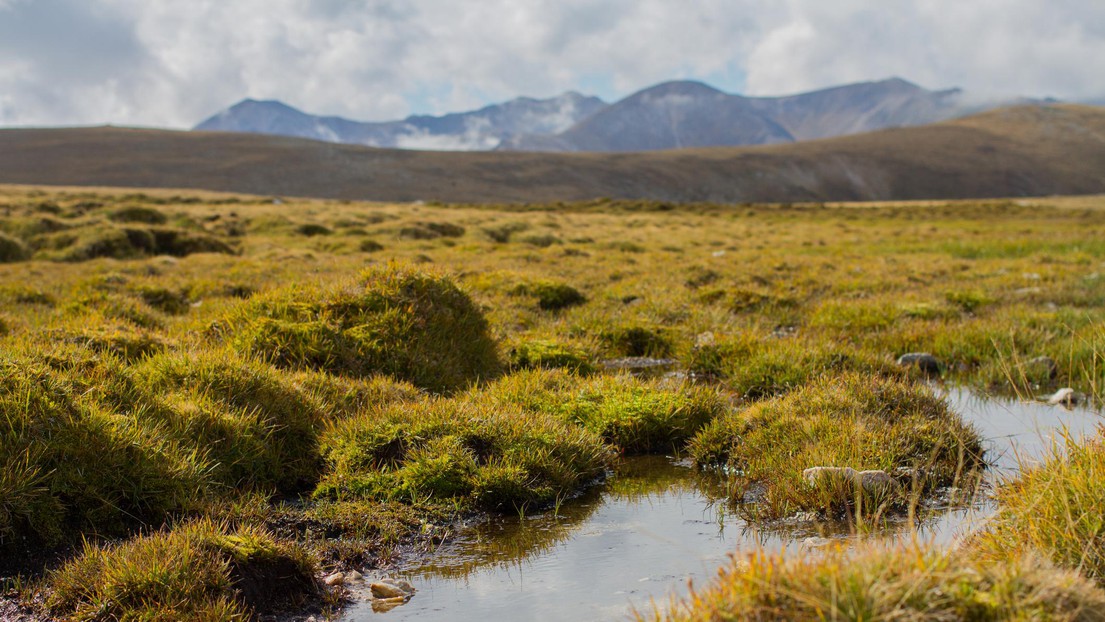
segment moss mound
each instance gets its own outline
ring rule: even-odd
[[[539,415],[471,399],[438,399],[398,406],[348,419],[326,433],[322,447],[331,471],[316,491],[316,496],[336,499],[364,497],[410,501],[449,501],[491,510],[513,511],[532,506],[543,506],[570,495],[603,475],[611,457],[607,447],[597,436],[551,415]]]
[[[229,318],[233,335],[229,342],[238,350],[263,357],[279,366],[297,369],[313,369],[351,376],[390,375],[434,391],[453,391],[483,378],[493,377],[501,370],[496,345],[489,334],[487,321],[471,299],[446,277],[423,271],[392,266],[367,270],[356,284],[326,291],[306,291],[301,288],[283,290],[253,299]]]
[[[6,263],[24,261],[30,257],[30,252],[25,244],[20,240],[4,233],[0,233],[0,263]]]
[[[882,508],[905,507],[910,493],[927,494],[942,486],[967,484],[975,471],[983,468],[981,437],[925,387],[904,381],[854,374],[821,379],[782,398],[765,401],[716,419],[695,437],[690,448],[696,464],[703,467],[726,465],[730,473],[738,473],[731,486],[734,502],[757,501],[742,507],[758,518],[780,518],[799,511],[815,511],[833,519],[846,516],[864,507],[873,513]],[[803,478],[803,470],[814,467],[848,467],[858,471],[880,470],[891,475],[901,474],[901,480],[878,487],[860,486],[856,480],[843,477],[821,477],[811,482]]]
[[[212,464],[212,476],[218,481],[235,489],[274,489],[285,494],[310,489],[316,483],[321,466],[316,437],[328,416],[323,405],[310,394],[299,389],[287,375],[263,363],[220,352],[212,352],[201,355],[169,354],[152,358],[143,365],[139,373],[152,391],[162,397],[161,409],[148,415],[159,417],[176,438],[205,454]]]
[[[87,388],[71,380],[75,375],[103,387],[119,382],[117,368],[102,365],[95,369],[73,366],[66,370],[32,359],[6,358],[0,361],[0,486],[0,540],[58,542],[71,529],[107,534],[120,532],[138,520],[159,520],[167,513],[192,507],[207,486],[207,461],[161,430],[89,396]]]
[[[586,302],[586,297],[578,290],[570,285],[553,281],[538,281],[531,283],[524,283],[517,286],[510,292],[514,295],[533,298],[540,309],[550,311],[556,311],[580,305]]]
[[[165,224],[168,220],[167,216],[159,210],[144,206],[134,205],[132,206],[125,206],[115,209],[108,213],[108,219],[114,222],[127,223],[140,223],[156,225],[160,225]]]
[[[707,388],[691,386],[673,387],[628,376],[600,376],[584,379],[562,372],[535,370],[516,373],[503,378],[479,393],[480,399],[521,408],[528,413],[553,416],[592,431],[624,452],[631,454],[681,451],[686,441],[703,427],[726,411],[725,405],[716,392]]]
[[[318,592],[314,567],[302,549],[277,542],[264,531],[243,526],[233,531],[209,521],[197,521],[172,530],[137,538],[112,546],[87,545],[80,556],[69,562],[50,577],[51,593],[46,601],[51,613],[73,620],[211,620],[248,619],[254,615],[301,606]]]
[[[581,375],[591,374],[595,371],[588,354],[579,348],[549,340],[529,340],[517,344],[510,350],[510,366],[514,369],[565,369]]]

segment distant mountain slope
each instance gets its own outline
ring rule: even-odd
[[[961,104],[959,90],[929,91],[899,78],[854,84],[785,97],[752,98],[728,94],[696,82],[669,82],[646,89],[611,105],[555,136],[516,136],[505,140],[499,149],[530,151],[633,151],[715,146],[734,146],[772,144],[848,135],[892,127],[923,125],[960,116],[974,110]]]
[[[0,183],[195,188],[265,194],[404,201],[420,199],[453,202],[532,202],[608,197],[717,202],[930,199],[1105,193],[1105,108],[1071,105],[1009,107],[938,124],[799,143],[758,147],[681,150],[626,154],[452,153],[386,150],[261,135],[101,128],[73,129],[13,129],[0,131]]]
[[[523,97],[470,112],[448,114],[443,116],[413,116],[401,121],[379,122],[359,122],[332,116],[327,117],[310,115],[277,101],[258,101],[247,99],[197,125],[195,130],[241,132],[298,137],[326,141],[370,146],[448,150],[487,150],[495,148],[504,138],[519,134],[541,135],[557,133],[606,106],[602,100],[571,92],[556,97],[542,100]]]

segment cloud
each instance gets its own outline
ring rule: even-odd
[[[674,0],[483,0],[472,4],[439,0],[164,0],[0,0],[0,124],[136,124],[186,127],[245,97],[281,100],[309,112],[373,121],[472,108],[520,95],[546,97],[571,89],[598,89],[598,95],[613,99],[665,79],[708,79],[724,90],[777,94],[898,75],[932,88],[963,86],[970,91],[1077,98],[1105,95],[1105,4],[1080,0],[834,0],[700,0],[691,4]]]

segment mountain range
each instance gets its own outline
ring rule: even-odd
[[[729,94],[699,82],[673,81],[650,87],[611,104],[572,91],[550,99],[519,98],[473,111],[436,116],[412,116],[400,121],[358,122],[342,118],[313,116],[276,101],[245,100],[197,125],[195,130],[261,133],[369,146],[440,150],[487,150],[563,152],[582,151],[609,152],[642,151],[715,146],[738,146],[789,143],[865,132],[884,128],[922,125],[961,116],[1012,102],[969,103],[960,89],[932,91],[898,78],[859,83],[783,97],[751,97]]]
[[[624,153],[435,152],[375,148],[285,137],[239,133],[110,128],[0,129],[0,183],[96,186],[191,188],[260,194],[389,201],[425,201],[497,203],[551,202],[605,197],[680,202],[707,201],[722,203],[975,198],[1105,193],[1105,108],[1064,104],[1008,107],[920,127],[896,128],[828,139],[748,147],[722,147]]]
[[[540,99],[521,97],[502,104],[491,105],[474,111],[437,116],[417,115],[398,121],[376,122],[360,122],[334,116],[316,116],[305,113],[278,101],[260,101],[246,99],[200,123],[193,129],[204,131],[229,131],[298,137],[337,143],[357,144],[378,147],[432,150],[492,150],[505,139],[513,136],[533,134],[554,134],[569,128],[578,121],[607,106],[601,99],[568,92],[554,98]]]

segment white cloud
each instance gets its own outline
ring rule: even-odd
[[[898,75],[932,88],[960,85],[971,91],[1078,98],[1105,95],[1105,3],[1076,0],[729,0],[488,0],[473,3],[442,0],[163,0],[0,0],[0,124],[118,123],[186,127],[244,97],[281,100],[309,112],[372,120],[398,118],[412,112],[441,112],[471,108],[523,94],[546,97],[571,89],[602,88],[606,97],[621,95],[666,79],[738,76],[733,82],[716,86],[759,94],[781,94],[842,83]]]

